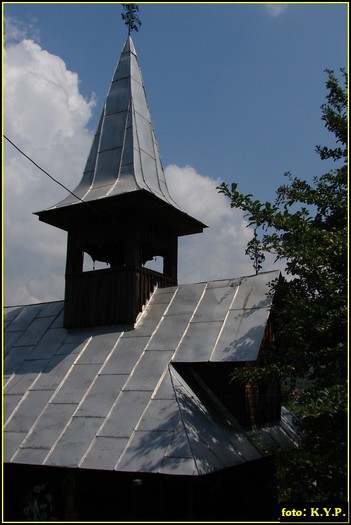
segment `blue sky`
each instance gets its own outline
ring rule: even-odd
[[[347,65],[347,3],[303,4],[227,3],[205,4],[139,4],[140,30],[132,35],[136,47],[166,176],[173,177],[178,202],[189,212],[213,228],[201,241],[185,241],[180,253],[180,281],[188,281],[232,277],[252,273],[251,263],[243,254],[250,233],[239,214],[229,208],[215,190],[218,181],[237,182],[242,193],[251,193],[260,200],[273,200],[277,187],[285,182],[283,174],[287,171],[308,180],[327,171],[328,167],[315,153],[315,145],[328,145],[332,138],[324,129],[320,107],[325,98],[326,68],[336,70]],[[6,37],[5,70],[5,133],[46,170],[73,189],[80,179],[94,130],[116,65],[127,34],[121,15],[121,4],[18,4],[4,3]],[[8,303],[62,299],[65,251],[65,239],[52,232],[49,226],[35,223],[33,212],[50,206],[62,198],[62,191],[27,164],[25,159],[5,144],[5,263]],[[50,87],[39,89],[40,81],[50,72]],[[217,252],[217,257],[209,262],[208,252]],[[221,215],[215,217],[213,209],[222,207]],[[58,94],[63,92],[68,100],[66,104]],[[232,243],[232,252],[226,245]]]

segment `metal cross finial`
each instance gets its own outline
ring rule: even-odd
[[[141,22],[137,14],[139,10],[138,6],[135,4],[130,3],[132,4],[122,4],[124,11],[121,16],[125,23],[128,27],[128,36],[131,36],[130,35],[133,30],[138,31],[139,31],[139,27],[141,26]]]

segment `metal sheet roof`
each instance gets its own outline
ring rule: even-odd
[[[62,328],[63,302],[40,304],[5,309],[5,462],[125,471],[198,475],[259,458],[263,453],[251,437],[219,412],[208,407],[199,398],[193,387],[177,370],[177,363],[190,363],[256,360],[272,300],[267,294],[269,282],[278,276],[278,272],[267,272],[255,276],[161,289],[156,290],[134,327],[113,327],[68,331]],[[284,443],[290,439],[281,425],[273,429],[265,429],[264,439]]]
[[[174,207],[179,208],[170,195],[167,186],[146,95],[141,72],[133,42],[129,35],[124,46],[109,89],[106,100],[81,181],[73,192],[77,196],[84,201],[92,201],[106,197],[110,197],[140,190],[146,190]],[[71,194],[51,209],[72,205],[81,202]]]

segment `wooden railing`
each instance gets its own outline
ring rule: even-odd
[[[109,325],[130,325],[134,323],[137,316],[150,297],[156,286],[163,288],[176,285],[174,280],[165,275],[143,267],[135,269],[135,268],[122,267],[97,270],[71,275],[66,275],[64,326],[68,328]]]

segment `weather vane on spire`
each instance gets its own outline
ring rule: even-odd
[[[135,4],[129,3],[131,4],[122,4],[124,11],[121,15],[123,20],[125,21],[125,23],[128,27],[128,36],[131,36],[130,35],[133,30],[138,31],[139,31],[139,27],[141,26],[141,22],[137,14],[139,10],[138,6]]]

